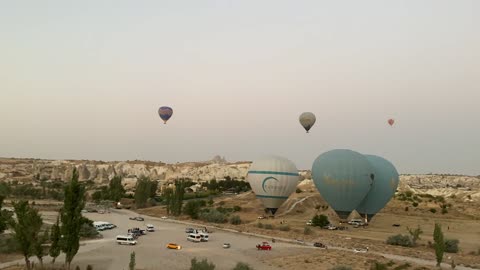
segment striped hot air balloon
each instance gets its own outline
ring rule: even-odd
[[[171,117],[173,113],[173,109],[167,106],[163,106],[159,108],[158,113],[160,117],[164,122],[165,125],[167,122]]]
[[[295,190],[299,181],[299,174],[295,164],[291,161],[282,157],[273,156],[255,160],[251,165],[247,175],[247,179],[251,187],[257,198],[261,200],[265,208],[273,215],[275,214],[277,210],[288,198]]]

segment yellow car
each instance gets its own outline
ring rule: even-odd
[[[177,244],[173,243],[168,243],[166,247],[169,249],[175,249],[180,250],[181,248],[181,246]]]

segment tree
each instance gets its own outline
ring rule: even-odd
[[[412,245],[415,246],[416,246],[416,241],[420,239],[420,235],[424,232],[423,231],[419,225],[416,229],[412,229],[408,227],[407,228],[408,231],[411,236],[412,240]]]
[[[433,232],[434,244],[435,254],[436,256],[437,266],[440,267],[442,260],[443,262],[443,257],[445,249],[445,245],[444,236],[441,228],[441,224],[435,223],[434,234]]]
[[[42,270],[43,268],[43,257],[47,255],[44,245],[49,239],[49,231],[47,230],[46,229],[42,235],[38,234],[38,238],[33,240],[34,241],[33,246],[33,253],[38,259],[40,263],[41,267]]]
[[[330,223],[327,216],[323,215],[315,215],[312,219],[312,225],[315,226],[322,227],[326,226]]]
[[[60,244],[60,240],[61,234],[60,230],[59,217],[57,217],[57,221],[56,222],[51,228],[50,238],[51,244],[49,250],[49,254],[52,258],[52,263],[53,265],[56,259],[60,254],[61,249]]]
[[[197,201],[193,201],[191,200],[187,202],[184,208],[184,210],[185,214],[189,215],[192,219],[197,219],[198,217],[198,213],[201,207],[200,208],[200,203]]]
[[[20,247],[21,252],[24,257],[27,269],[31,269],[31,265],[29,259],[32,255],[34,248],[35,239],[37,239],[40,230],[42,225],[43,221],[37,209],[35,209],[28,204],[28,201],[21,201],[19,202],[14,202],[13,205],[15,213],[17,217],[17,222],[13,219],[10,220],[10,226],[13,230],[14,234],[14,237],[17,241]]]
[[[125,190],[121,182],[122,180],[123,179],[119,176],[114,176],[110,181],[108,191],[109,198],[107,198],[116,202],[120,201],[120,200],[125,194]]]
[[[80,184],[78,180],[79,175],[77,170],[74,167],[72,178],[69,184],[65,186],[65,193],[64,205],[61,211],[60,218],[61,216],[61,243],[60,245],[62,250],[65,254],[65,265],[68,270],[70,269],[71,262],[78,251],[80,238],[80,230],[85,220],[83,218],[81,212],[85,205],[85,187]]]
[[[146,207],[146,204],[150,194],[150,182],[148,178],[144,176],[141,176],[138,180],[136,186],[134,198],[135,198],[135,204],[137,208],[142,208]]]
[[[170,188],[166,188],[163,193],[163,198],[164,196],[166,206],[167,214],[168,216],[171,212],[171,210],[173,198],[173,190]]]
[[[191,259],[191,265],[190,270],[213,270],[215,269],[215,265],[212,263],[207,261],[207,259],[203,259],[202,261],[198,262],[196,258],[192,258],[194,259]]]
[[[150,198],[154,198],[156,195],[156,194],[158,187],[158,181],[150,181],[150,192],[149,196]]]
[[[0,234],[4,232],[7,228],[7,215],[6,210],[1,210],[2,208],[4,197],[0,195]]]
[[[129,270],[135,270],[136,262],[135,263],[136,257],[135,252],[132,252],[130,255]]]

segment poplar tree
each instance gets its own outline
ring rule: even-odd
[[[80,235],[80,230],[84,222],[81,212],[85,205],[85,187],[79,183],[78,179],[79,175],[77,169],[74,167],[72,178],[69,184],[65,186],[65,195],[64,204],[61,213],[61,235],[62,235],[60,243],[61,249],[65,255],[65,265],[67,270],[69,270],[72,261],[79,249]]]
[[[51,228],[50,239],[51,243],[49,251],[49,254],[52,258],[52,264],[54,264],[56,259],[60,254],[61,250],[60,243],[60,239],[61,235],[59,221],[59,217],[57,217],[56,225],[55,223]]]
[[[38,237],[43,221],[37,209],[35,209],[28,204],[28,201],[21,201],[13,203],[14,210],[17,218],[9,220],[10,226],[14,233],[14,237],[18,243],[22,254],[24,256],[25,262],[27,269],[31,269],[31,264],[29,259],[33,254],[34,249],[35,241]]]
[[[435,254],[436,256],[437,266],[440,267],[442,260],[443,262],[443,257],[445,249],[445,245],[444,236],[441,228],[441,224],[435,223],[434,234],[433,232],[434,244]]]

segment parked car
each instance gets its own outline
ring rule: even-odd
[[[337,227],[331,224],[330,223],[327,227],[326,225],[326,229],[331,230],[337,230]]]
[[[185,233],[190,233],[188,234],[192,233],[195,233],[196,230],[192,228],[186,228],[185,231]]]
[[[257,250],[271,250],[272,248],[268,242],[262,242],[261,244],[257,244],[256,246]]]
[[[312,220],[310,220],[306,222],[306,225],[311,226],[313,225]]]
[[[315,247],[317,247],[327,249],[327,246],[319,242],[316,242],[312,245]]]
[[[368,249],[368,247],[364,248],[355,248],[353,249],[354,253],[367,253]]]
[[[146,226],[146,230],[149,232],[154,232],[155,230],[154,226],[151,224],[147,224]]]
[[[144,221],[144,218],[139,216],[135,218],[137,221]]]
[[[181,248],[181,246],[175,243],[168,243],[166,247],[169,249],[175,249],[180,250]]]
[[[265,219],[266,217],[262,215],[263,216],[258,216],[257,220],[258,219]]]
[[[230,248],[231,244],[230,246],[230,243],[224,243],[223,246],[223,248]]]
[[[161,219],[168,219],[168,217],[166,216],[162,216]]]

